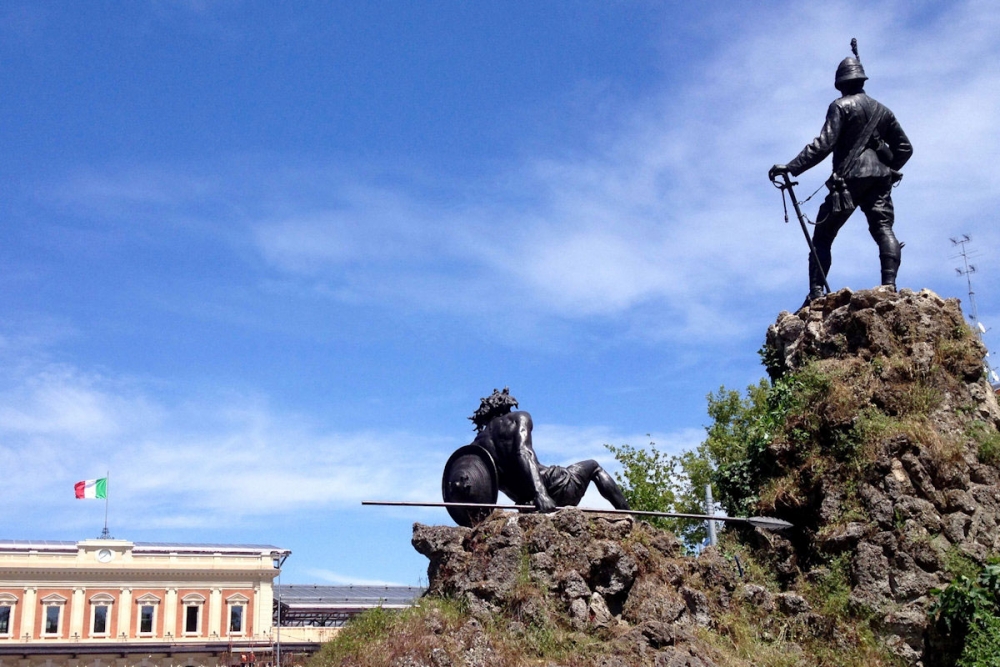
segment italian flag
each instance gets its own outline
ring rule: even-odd
[[[78,499],[107,499],[107,478],[99,478],[101,479],[85,480],[77,482],[74,487],[75,491],[75,497]]]

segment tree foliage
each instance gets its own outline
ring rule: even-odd
[[[706,428],[707,436],[699,451],[712,468],[711,476],[720,502],[732,515],[745,516],[753,512],[763,484],[772,474],[766,452],[775,436],[783,430],[786,418],[794,403],[799,380],[792,376],[786,376],[772,384],[763,379],[757,384],[748,386],[745,397],[738,392],[721,387],[714,395],[708,395],[708,413],[713,423]]]
[[[696,452],[684,452],[679,455],[669,455],[659,450],[653,441],[646,448],[637,448],[627,444],[620,446],[606,445],[622,466],[622,471],[615,475],[632,509],[649,511],[705,514],[704,490],[709,481],[710,468],[706,460]],[[671,531],[691,547],[703,541],[706,535],[705,523],[701,521],[669,518],[651,520],[655,525]]]
[[[761,487],[770,475],[766,451],[775,434],[783,428],[786,416],[793,405],[797,380],[790,377],[771,384],[766,379],[748,387],[745,394],[722,387],[716,392],[707,396],[708,413],[713,422],[706,428],[706,438],[695,450],[669,455],[661,451],[651,442],[646,448],[606,445],[623,467],[616,476],[631,507],[641,510],[686,513],[705,513],[705,487],[711,484],[715,498],[732,516],[747,516],[753,512]],[[674,532],[690,547],[704,540],[706,529],[704,522],[678,519],[663,519],[657,524]]]

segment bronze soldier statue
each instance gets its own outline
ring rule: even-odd
[[[539,512],[551,512],[559,507],[579,505],[591,481],[615,509],[630,509],[627,501],[613,478],[593,459],[565,466],[542,466],[533,450],[532,435],[533,424],[529,412],[511,410],[519,405],[505,388],[481,400],[481,404],[471,418],[478,433],[472,443],[457,450],[448,461],[443,476],[442,489],[444,500],[450,502],[495,503],[498,489],[519,505],[534,505]],[[461,525],[473,525],[490,512],[448,507],[449,514]]]
[[[830,192],[820,207],[812,239],[816,255],[810,254],[809,271],[810,290],[804,305],[821,296],[831,262],[831,247],[834,239],[857,205],[868,219],[869,231],[879,248],[881,267],[881,284],[894,290],[902,246],[893,234],[894,212],[891,196],[891,188],[902,176],[899,171],[913,154],[911,144],[891,110],[864,93],[864,83],[867,78],[858,56],[856,40],[851,41],[854,57],[845,58],[836,69],[835,86],[843,95],[831,103],[821,133],[788,164],[776,164],[768,171],[771,180],[786,172],[797,175],[820,163],[828,154],[833,153],[833,173],[827,183]]]

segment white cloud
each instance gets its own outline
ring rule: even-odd
[[[245,524],[259,518],[358,507],[362,499],[437,502],[443,465],[451,451],[469,440],[466,425],[460,424],[446,434],[380,430],[350,431],[319,424],[315,419],[271,408],[264,396],[221,392],[173,403],[155,396],[162,384],[93,374],[63,365],[54,365],[20,348],[21,365],[7,364],[0,378],[0,466],[4,471],[9,511],[26,525],[45,525],[56,531],[92,525],[100,508],[94,503],[73,500],[72,486],[77,480],[111,474],[110,493],[115,525],[119,530],[217,528]],[[604,426],[545,425],[536,430],[536,447],[544,463],[563,464],[593,457],[613,471],[616,466],[604,443],[646,442],[646,436],[625,437]],[[693,430],[656,437],[667,449],[698,444]],[[440,520],[440,510],[417,511],[416,515]]]
[[[674,454],[697,447],[704,439],[704,429],[688,428],[672,433],[637,433],[629,434],[617,433],[608,427],[598,426],[583,427],[555,424],[536,424],[533,433],[533,446],[542,464],[567,465],[581,460],[594,459],[610,471],[618,468],[613,456],[604,445],[610,444],[617,446],[627,444],[640,448],[651,442],[656,443],[657,448],[666,453]]]
[[[48,366],[43,370],[27,378],[25,382],[0,393],[0,429],[7,432],[47,436],[69,436],[84,444],[118,436],[126,428],[137,423],[147,424],[157,419],[157,411],[140,397],[115,394],[101,387],[104,383],[100,377],[85,377],[66,366]]]
[[[372,579],[359,578],[341,574],[325,569],[310,568],[305,571],[309,575],[322,581],[337,585],[376,586],[395,586],[406,585],[394,582]]]
[[[411,498],[426,491],[422,479],[439,476],[426,452],[447,451],[447,439],[397,432],[344,432],[322,427],[301,416],[274,411],[260,396],[222,394],[176,405],[152,397],[152,390],[138,382],[93,375],[43,361],[27,362],[30,353],[19,350],[23,363],[15,370],[4,370],[0,403],[0,466],[4,471],[7,495],[19,520],[45,525],[60,520],[73,522],[88,514],[86,504],[73,501],[72,486],[77,480],[111,474],[111,494],[120,527],[229,525],[255,516],[272,515],[290,511],[356,505],[362,498],[384,496]],[[403,442],[425,455],[410,458],[398,446]]]
[[[487,177],[439,179],[418,168],[407,174],[396,168],[352,170],[303,166],[278,168],[240,159],[211,169],[211,176],[174,176],[156,169],[111,180],[82,176],[68,192],[118,216],[151,209],[159,219],[197,220],[238,244],[249,242],[267,267],[260,288],[294,290],[306,297],[444,311],[472,318],[516,311],[516,322],[493,327],[536,333],[539,321],[615,319],[633,335],[720,338],[746,336],[744,323],[762,299],[794,300],[804,291],[806,248],[797,224],[782,225],[779,193],[764,180],[770,163],[788,161],[820,129],[827,104],[834,98],[833,73],[852,36],[858,36],[872,94],[893,108],[916,147],[897,197],[898,235],[907,242],[900,282],[922,287],[943,272],[941,247],[949,235],[969,230],[991,245],[1000,239],[981,213],[997,206],[998,176],[990,166],[1000,158],[1000,136],[993,120],[1000,109],[999,45],[995,39],[1000,13],[991,3],[972,1],[951,4],[946,11],[900,2],[798,4],[720,12],[740,30],[703,57],[686,59],[687,81],[632,106],[618,106],[616,126],[595,128],[593,142],[568,153],[563,146],[499,168]],[[878,282],[877,252],[858,212],[835,244],[832,284],[864,288]],[[825,181],[825,165],[801,177],[800,199]],[[815,216],[817,199],[805,208]],[[250,238],[233,237],[234,228]]]
[[[987,166],[1000,155],[993,119],[1000,104],[1000,75],[994,66],[998,47],[988,27],[996,23],[997,11],[980,3],[962,4],[919,26],[909,5],[883,3],[874,8],[835,2],[821,7],[782,8],[780,25],[775,10],[745,24],[743,36],[703,62],[688,85],[648,101],[644,110],[621,110],[633,119],[600,151],[568,160],[541,158],[525,162],[501,180],[521,196],[498,196],[467,209],[430,209],[396,196],[391,210],[360,200],[357,225],[334,219],[297,233],[295,220],[265,225],[257,237],[262,251],[284,270],[296,271],[296,261],[343,266],[369,263],[375,276],[346,271],[356,289],[402,294],[432,307],[468,308],[491,283],[505,286],[491,298],[503,307],[570,318],[625,315],[650,302],[667,314],[677,334],[746,305],[746,295],[799,290],[804,281],[805,244],[797,227],[781,225],[778,193],[765,182],[768,164],[787,160],[819,130],[826,106],[836,94],[831,85],[836,63],[849,52],[846,37],[861,26],[862,57],[873,77],[869,88],[897,111],[916,146],[916,156],[897,198],[901,203],[900,235],[909,242],[904,270],[909,278],[938,269],[934,252],[944,238],[939,220],[946,215],[970,218],[986,201],[995,202],[997,177]],[[835,283],[863,287],[877,282],[877,256],[859,212],[837,245]],[[387,262],[423,261],[436,257],[426,273],[384,267]],[[801,179],[800,199],[825,179],[822,166]],[[465,262],[473,271],[448,272],[450,262]],[[418,242],[400,230],[427,232]],[[366,249],[360,249],[360,237],[372,237]]]

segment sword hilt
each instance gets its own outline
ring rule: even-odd
[[[772,185],[780,190],[784,190],[799,184],[797,181],[792,181],[787,172],[780,172],[771,179]],[[783,181],[779,180],[779,176]]]

